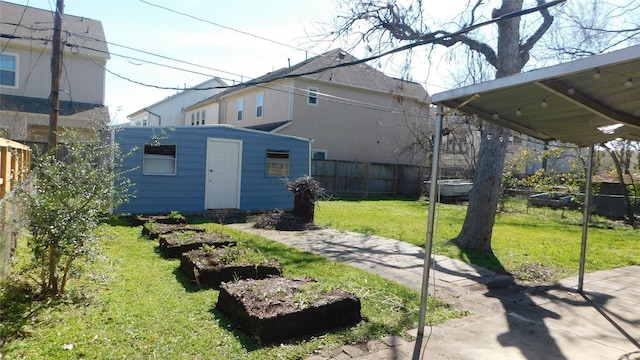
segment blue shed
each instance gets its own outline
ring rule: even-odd
[[[212,209],[230,209],[244,212],[280,209],[288,210],[293,208],[294,195],[285,188],[284,177],[293,180],[310,173],[310,140],[291,136],[233,127],[228,125],[211,125],[202,127],[127,127],[114,131],[114,139],[124,153],[135,150],[125,161],[124,169],[133,169],[125,175],[133,182],[134,197],[127,203],[115,209],[114,213],[157,214],[178,211],[182,213],[200,213]]]

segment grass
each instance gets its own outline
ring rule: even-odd
[[[157,243],[141,236],[141,227],[130,227],[115,221],[102,227],[111,235],[101,245],[102,255],[81,278],[71,280],[68,296],[61,300],[44,302],[35,300],[22,275],[16,273],[11,280],[0,286],[0,359],[74,359],[79,358],[104,359],[301,359],[320,349],[331,350],[347,343],[356,343],[390,334],[398,334],[417,325],[420,294],[411,289],[343,264],[334,262],[258,237],[238,232],[200,219],[201,225],[211,231],[222,231],[267,256],[280,259],[286,276],[308,276],[359,295],[362,302],[362,314],[367,319],[356,326],[316,337],[272,346],[262,346],[238,329],[215,309],[218,293],[215,289],[199,290],[178,271],[179,260],[162,258]],[[465,314],[435,300],[430,307],[428,323],[437,323]],[[18,248],[19,262],[23,262],[28,253],[23,240]]]
[[[498,271],[508,272],[524,280],[552,281],[578,274],[582,233],[582,214],[578,211],[542,209],[527,209],[524,201],[511,201],[506,212],[497,214],[492,241],[493,252],[473,251],[461,249],[451,242],[460,232],[466,213],[466,205],[438,204],[436,208],[436,218],[434,240],[434,252],[439,254],[477,264]],[[315,220],[318,225],[392,238],[421,246],[425,245],[428,203],[419,201],[385,200],[357,201],[319,201],[315,213]],[[594,222],[588,231],[588,244],[586,267],[587,272],[632,265],[640,265],[640,231],[605,219],[595,218]]]

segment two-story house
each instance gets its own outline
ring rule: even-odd
[[[0,127],[4,136],[14,140],[40,143],[47,142],[50,106],[49,99],[51,92],[51,67],[52,43],[55,13],[51,11],[0,1]],[[109,121],[108,109],[104,106],[105,80],[105,67],[110,56],[101,21],[64,14],[62,26],[63,58],[63,69],[60,84],[59,128],[61,132],[66,128],[91,128],[97,123],[103,124]]]
[[[414,82],[393,78],[364,63],[348,64],[358,60],[339,48],[290,66],[277,70],[245,83],[238,85],[184,109],[185,124],[189,125],[194,115],[206,113],[207,119],[215,120],[219,123],[312,139],[312,153],[314,158],[350,161],[407,164],[417,163],[414,127],[428,121],[430,97],[421,85]]]
[[[219,78],[215,77],[193,87],[179,92],[160,101],[139,110],[127,116],[131,126],[167,126],[200,125],[213,124],[217,123],[217,113],[210,112],[210,118],[205,110],[197,113],[193,113],[191,117],[185,118],[183,113],[183,109],[223,91],[228,86],[225,82]]]

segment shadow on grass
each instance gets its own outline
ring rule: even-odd
[[[463,247],[456,245],[452,239],[451,243],[458,247],[459,253],[459,258],[464,259],[470,263],[493,271],[500,274],[504,274],[511,275],[504,267],[498,258],[497,258],[492,250],[485,250],[471,249]]]

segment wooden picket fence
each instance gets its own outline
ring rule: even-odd
[[[0,199],[3,198],[19,185],[22,181],[26,180],[29,174],[31,162],[31,149],[27,146],[17,142],[2,138],[0,138]]]

